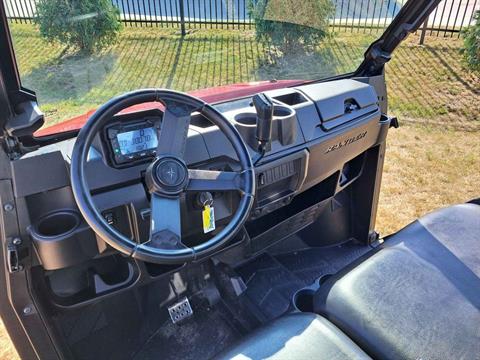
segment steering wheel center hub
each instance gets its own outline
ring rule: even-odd
[[[179,159],[174,157],[167,156],[165,157],[157,158],[149,167],[147,170],[146,178],[149,189],[152,192],[168,195],[176,195],[183,192],[188,182],[188,170],[184,162]]]
[[[186,170],[179,161],[172,159],[168,159],[159,163],[159,164],[156,168],[156,176],[160,183],[164,186],[171,187],[175,187],[179,186],[184,182],[186,175]]]

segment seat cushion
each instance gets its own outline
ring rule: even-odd
[[[315,314],[307,313],[297,313],[280,318],[254,332],[232,348],[221,354],[215,359],[227,359],[244,360],[251,359],[300,360],[314,359],[318,360],[362,359],[370,359],[359,347],[327,320]]]
[[[378,251],[326,281],[314,298],[314,310],[334,323],[372,357],[387,359],[480,359],[480,206],[473,204],[463,204],[440,210],[420,219],[386,240]]]

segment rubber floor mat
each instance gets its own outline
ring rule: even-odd
[[[292,248],[289,252],[272,255],[265,253],[240,266],[235,269],[242,278],[247,286],[245,293],[252,303],[256,305],[265,318],[265,322],[279,317],[292,309],[291,299],[296,291],[311,284],[320,277],[325,275],[334,274],[370,250],[370,247],[350,242],[342,245],[328,248],[302,248],[298,250]]]
[[[310,248],[283,254],[276,255],[275,258],[286,268],[302,281],[305,285],[309,285],[322,276],[336,273],[372,249],[367,246],[358,244],[351,242],[342,245],[326,248]]]
[[[190,318],[180,325],[168,321],[160,327],[158,331],[151,336],[141,349],[134,357],[135,360],[161,359],[166,360],[175,359],[196,360],[209,359],[239,339],[241,335],[227,319],[227,314],[218,307],[211,309],[207,307],[199,310],[194,308],[194,315]]]
[[[293,294],[304,285],[296,276],[273,257],[267,254],[262,254],[254,259],[236,269],[236,270],[242,278],[247,286],[246,294],[253,303],[262,310],[261,311],[265,318],[264,321],[271,320],[280,316],[289,310],[290,300]]]

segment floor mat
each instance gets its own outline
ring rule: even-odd
[[[162,325],[156,333],[147,341],[139,352],[133,358],[137,360],[152,359],[160,359],[164,360],[175,359],[196,360],[209,359],[239,339],[241,335],[228,320],[227,313],[223,310],[221,306],[217,306],[213,309],[206,307],[199,309],[194,309],[194,316],[187,320],[181,325],[177,325],[169,321]]]
[[[280,316],[289,310],[290,300],[293,294],[304,285],[297,277],[273,257],[267,254],[263,254],[259,256],[238,268],[236,270],[242,278],[247,286],[246,294],[253,303],[262,310],[261,311],[265,318],[264,321],[271,320]]]
[[[372,249],[368,246],[357,244],[353,242],[349,242],[335,247],[323,248],[310,248],[283,254],[275,255],[275,258],[286,268],[302,281],[305,285],[309,285],[322,276],[330,274],[334,274]]]
[[[298,239],[294,239],[298,244],[297,248],[291,246],[288,252],[269,254],[265,253],[240,266],[235,269],[242,278],[247,286],[245,293],[254,304],[259,308],[261,313],[265,315],[265,322],[279,317],[292,309],[291,300],[296,291],[313,283],[319,277],[337,272],[370,250],[370,247],[351,242],[338,246],[326,248],[315,248],[307,247]]]

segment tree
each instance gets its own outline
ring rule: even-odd
[[[300,2],[288,0],[249,0],[249,10],[250,16],[254,19],[257,39],[269,42],[285,54],[311,50],[318,44],[320,40],[326,36],[328,32],[329,20],[334,12],[334,6],[330,0],[304,0]]]
[[[480,72],[480,11],[477,11],[474,17],[475,19],[475,24],[469,27],[464,33],[464,47],[463,52],[465,60],[469,68],[475,71]]]
[[[112,5],[110,0],[40,0],[37,5],[37,12],[35,21],[39,26],[41,35],[49,41],[57,41],[74,47],[84,52],[91,52],[105,47],[115,42],[117,35],[121,28],[118,18],[119,13],[117,8]]]

